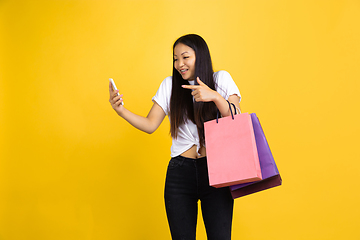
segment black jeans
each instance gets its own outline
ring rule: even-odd
[[[206,157],[194,159],[179,156],[171,159],[168,167],[165,185],[165,206],[171,234],[173,240],[192,240],[196,239],[196,230],[198,207],[197,201],[200,200],[204,223],[206,230],[207,236],[209,240],[231,240],[231,230],[233,210],[233,200],[228,187],[222,188],[216,188],[209,186],[208,173]]]

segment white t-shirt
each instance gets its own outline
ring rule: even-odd
[[[195,145],[197,146],[197,151],[199,150],[200,146],[199,138],[198,134],[197,127],[191,120],[188,120],[187,123],[181,125],[178,130],[178,135],[176,139],[172,139],[171,153],[171,157],[175,157],[181,154]],[[236,94],[241,98],[239,90],[232,78],[228,72],[222,70],[214,73],[215,86],[217,91],[224,99],[228,100],[229,96]],[[169,112],[170,110],[170,102],[172,87],[172,77],[170,76],[163,80],[156,94],[152,99],[155,102],[161,107],[170,120]],[[189,81],[189,83],[193,85],[195,81]]]

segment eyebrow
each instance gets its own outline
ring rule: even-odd
[[[184,54],[189,52],[186,51],[182,53],[180,54],[182,55]],[[174,54],[174,56],[178,56],[176,55]]]

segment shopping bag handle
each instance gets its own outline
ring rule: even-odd
[[[238,114],[237,113],[237,109],[234,103],[231,103],[231,105],[232,105],[234,109],[234,113],[236,113],[234,115]]]
[[[233,105],[235,113],[236,115],[236,108],[234,104],[233,103],[229,104],[231,103],[227,100],[225,101],[227,101],[229,105],[229,109],[233,120],[234,120],[234,115],[231,108],[231,105]],[[218,123],[219,113],[220,113],[218,108],[217,111],[216,123]]]

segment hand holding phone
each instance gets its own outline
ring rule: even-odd
[[[111,83],[114,90],[118,90],[115,84],[115,83],[112,78],[109,78],[109,80]],[[124,102],[121,102],[121,105],[124,105]],[[117,96],[121,94],[117,93]]]

